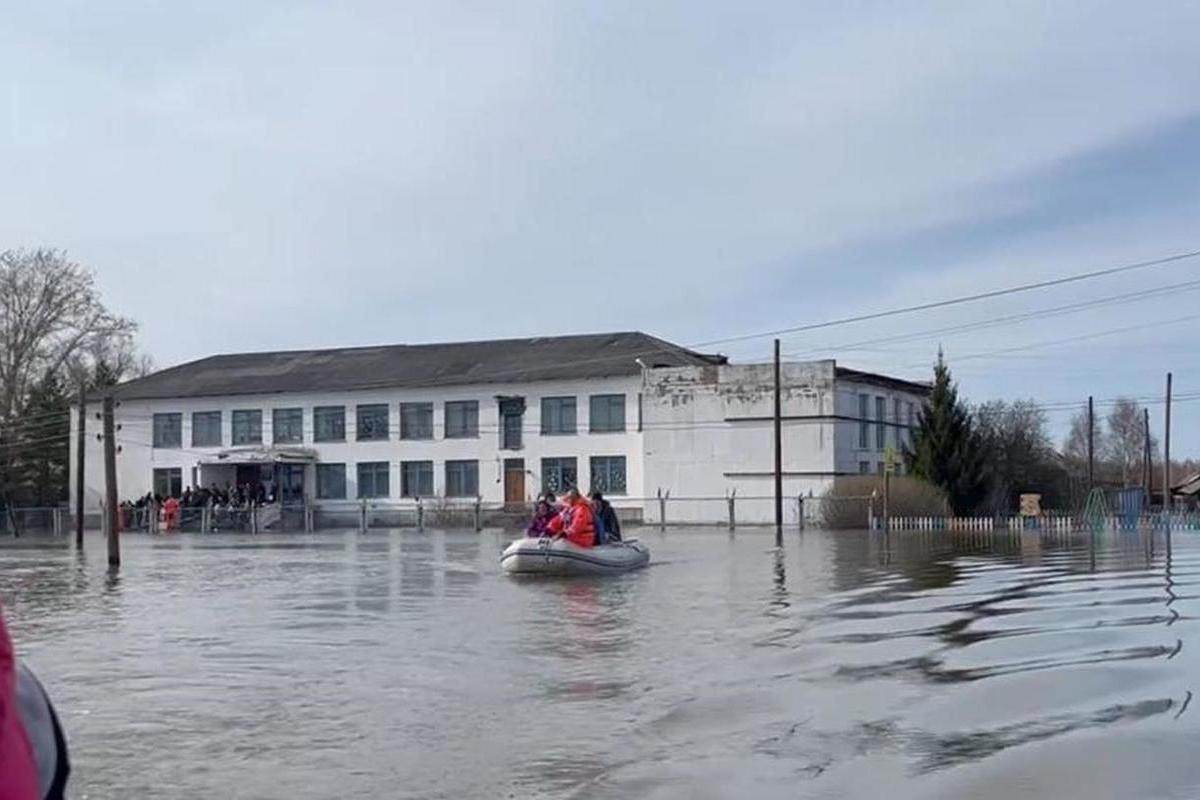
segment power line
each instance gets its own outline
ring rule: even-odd
[[[1111,275],[1166,265],[1200,256],[1200,249],[1161,258],[1097,270],[995,290],[875,312],[768,331],[702,342],[692,347],[702,347],[791,334],[908,314],[1052,287],[1065,285]]]
[[[1015,314],[1005,315],[977,321],[905,334],[887,336],[787,353],[791,357],[801,357],[815,353],[863,349],[870,345],[903,342],[955,333],[1000,326],[1029,320],[1062,315],[1092,308],[1134,302],[1172,292],[1180,292],[1200,289],[1200,279],[1144,290]]]

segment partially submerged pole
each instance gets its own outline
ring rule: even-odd
[[[1087,472],[1088,488],[1089,494],[1094,487],[1094,406],[1093,397],[1089,396],[1088,400],[1087,429],[1087,449],[1088,459]]]
[[[77,417],[77,451],[75,501],[75,536],[77,548],[82,548],[84,539],[84,506],[85,494],[84,490],[85,474],[86,428],[86,389],[81,387],[79,393],[79,405]]]
[[[1172,373],[1168,372],[1166,380],[1164,435],[1163,494],[1163,512],[1169,515],[1171,510],[1170,463],[1171,421],[1172,387]]]
[[[108,521],[107,546],[108,564],[112,567],[119,567],[121,560],[119,546],[119,518],[118,493],[116,469],[116,452],[114,410],[114,398],[110,395],[103,400],[103,433],[106,497],[106,512]]]
[[[776,537],[776,546],[781,548],[783,533],[782,444],[781,374],[780,351],[780,340],[775,338],[774,343],[774,506]]]

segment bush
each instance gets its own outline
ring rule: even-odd
[[[838,477],[820,499],[820,522],[826,527],[836,529],[861,529],[867,526],[870,495],[877,494],[875,513],[881,515],[884,477],[875,475]],[[948,514],[949,505],[945,493],[938,488],[918,478],[894,475],[891,480],[889,503],[890,516],[935,516]]]

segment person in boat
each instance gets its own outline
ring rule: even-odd
[[[12,644],[0,614],[0,800],[62,800],[70,770],[65,736],[46,691],[30,670],[16,659]]]
[[[548,533],[557,538],[565,538],[576,546],[588,548],[595,546],[596,530],[593,512],[590,504],[576,488],[571,488],[564,494],[562,510],[548,523]]]
[[[592,511],[602,527],[606,534],[607,542],[611,543],[621,541],[621,534],[620,523],[616,513],[611,504],[605,499],[600,491],[593,490],[590,495]]]
[[[526,535],[532,537],[539,537],[548,535],[550,522],[554,519],[558,512],[550,501],[543,498],[537,502],[533,516],[526,530]]]

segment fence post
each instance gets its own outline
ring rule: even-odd
[[[868,530],[873,531],[875,530],[875,507],[876,491],[873,490],[869,500],[868,507],[867,524]]]
[[[210,533],[211,517],[210,505],[206,502],[201,508],[201,533],[206,534]]]
[[[480,532],[482,528],[481,519],[481,497],[477,495],[474,505],[474,528],[476,532]]]
[[[313,533],[315,530],[315,509],[309,498],[305,496],[304,503],[304,524],[306,533]]]
[[[798,499],[798,531],[804,531],[805,527],[805,519],[804,496],[799,494]]]
[[[422,498],[417,497],[417,527],[418,531],[424,531],[424,510]]]
[[[159,534],[159,505],[156,499],[151,499],[147,504],[148,517],[147,520],[147,529],[150,534]]]
[[[665,495],[661,488],[658,488],[658,499],[660,510],[660,530],[665,531],[666,523],[666,502],[669,495],[669,490]]]
[[[730,531],[735,530],[736,526],[735,506],[736,490],[735,488],[727,497],[728,509],[728,527]]]
[[[359,531],[365,533],[367,530],[367,512],[366,499],[360,499]]]

